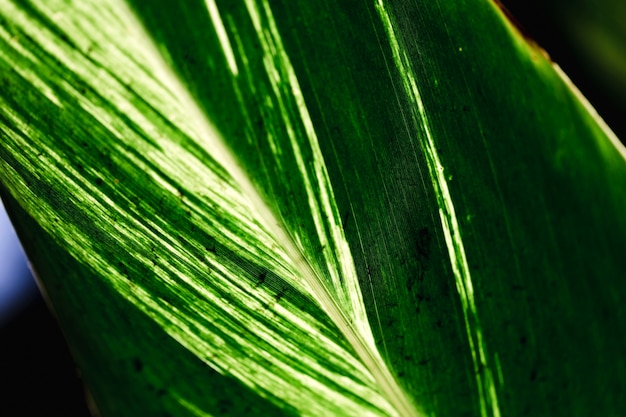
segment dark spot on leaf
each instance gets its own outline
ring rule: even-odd
[[[218,402],[218,408],[220,413],[223,414],[227,414],[232,407],[233,405],[232,401],[231,401],[227,399],[223,399]]]
[[[430,255],[430,249],[432,238],[432,236],[428,228],[429,227],[425,227],[420,229],[416,243],[416,248],[419,255],[424,258],[428,259]]]
[[[138,358],[134,358],[133,361],[133,366],[136,372],[141,372],[143,369],[143,362]]]
[[[431,300],[431,297],[423,292],[418,292],[420,293],[417,293],[416,297],[418,301],[422,302],[426,301],[426,302]]]
[[[102,186],[103,182],[104,181],[100,178],[98,176],[95,180],[95,184],[98,186]]]
[[[535,381],[537,378],[537,372],[534,368],[531,372],[530,377],[530,381]]]
[[[348,209],[342,217],[342,228],[345,232],[346,226],[346,225],[350,217],[351,213]]]
[[[197,65],[197,61],[194,54],[187,51],[183,54],[182,60],[190,66],[188,67],[193,67]]]
[[[267,273],[265,272],[261,272],[263,273],[259,274],[257,283],[256,284],[257,287],[263,285],[265,282],[267,277]]]
[[[426,271],[429,266],[429,261],[431,253],[431,248],[432,236],[428,227],[420,229],[414,239],[415,249],[415,260],[417,263],[416,272],[410,276],[406,283],[407,290],[410,292],[417,286],[418,286],[423,282]]]
[[[276,295],[276,302],[278,302],[284,297],[288,290],[288,288],[287,287],[283,287]]]
[[[129,273],[128,274],[128,270],[126,266],[123,262],[118,262],[118,267],[121,273],[126,276],[128,277]]]
[[[216,253],[216,243],[214,238],[210,236],[207,236],[207,241],[204,246],[206,251],[210,252],[214,254]]]
[[[525,336],[521,336],[523,337],[520,337],[519,342],[522,346],[525,346],[527,342],[527,338]]]

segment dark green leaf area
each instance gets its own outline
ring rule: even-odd
[[[418,141],[401,115],[410,105],[400,93],[397,81],[390,78],[388,64],[392,59],[384,40],[384,32],[373,8],[365,8],[352,2],[295,3],[283,2],[275,8],[283,38],[299,77],[320,141],[348,239],[353,251],[365,302],[379,348],[404,387],[424,409],[440,415],[472,415],[477,412],[475,403],[467,400],[473,395],[473,378],[465,376],[471,365],[461,312],[451,272],[426,161]]]
[[[570,90],[536,49],[516,48],[508,28],[494,24],[482,32],[475,28],[500,18],[494,11],[466,4],[431,4],[418,8],[394,6],[398,27],[409,55],[415,58],[415,68],[425,107],[430,113],[433,132],[439,143],[439,155],[448,174],[450,188],[460,220],[487,348],[497,355],[502,368],[500,405],[503,415],[618,415],[624,404],[623,396],[625,368],[620,352],[625,343],[624,311],[626,258],[622,257],[626,224],[623,214],[626,207],[626,172],[623,159]],[[415,22],[424,22],[445,15],[446,25],[430,25],[422,31]]]

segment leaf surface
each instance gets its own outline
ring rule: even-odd
[[[623,323],[626,178],[623,147],[557,68],[519,36],[494,6],[486,2],[269,2],[265,1],[221,2],[206,0],[178,4],[131,2],[132,9],[120,2],[5,2],[1,7],[0,173],[4,196],[33,263],[61,321],[102,415],[401,415],[619,415],[624,385]]]

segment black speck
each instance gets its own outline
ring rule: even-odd
[[[257,287],[262,285],[264,284],[266,280],[267,274],[266,272],[261,272],[263,273],[259,274],[257,283],[256,284]]]
[[[121,273],[126,276],[128,277],[129,273],[128,274],[128,270],[126,266],[123,262],[118,262],[118,266]]]
[[[431,253],[431,249],[432,235],[428,227],[424,227],[419,230],[414,238],[415,250],[414,258],[417,262],[417,268],[414,274],[410,276],[406,283],[406,287],[409,292],[413,291],[417,287],[424,281],[425,273],[429,266],[429,260]]]
[[[276,295],[276,302],[278,302],[284,297],[288,290],[288,288],[287,287],[283,287]]]
[[[143,369],[143,362],[138,358],[134,358],[133,362],[133,366],[136,372],[141,372]]]
[[[102,186],[103,182],[104,181],[100,178],[98,176],[95,180],[95,184],[98,186]]]
[[[350,217],[351,213],[348,209],[342,217],[342,228],[345,232],[346,225]]]
[[[232,401],[225,399],[223,399],[218,402],[218,406],[220,414],[227,414],[233,406],[233,405]]]
[[[431,300],[431,297],[423,292],[418,292],[420,293],[417,293],[416,297],[418,301],[422,302],[426,301],[427,302]]]
[[[416,240],[416,247],[418,255],[426,259],[430,258],[430,249],[432,238],[432,236],[427,226],[419,230],[418,236]]]

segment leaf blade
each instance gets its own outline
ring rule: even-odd
[[[361,8],[355,20],[349,3],[315,5],[248,2],[248,9],[196,2],[201,13],[191,13],[192,5],[178,7],[197,30],[168,40],[154,31],[189,88],[244,164],[265,198],[276,196],[274,205],[292,236],[276,239],[279,247],[295,236],[319,280],[326,279],[341,308],[352,309],[340,281],[331,274],[347,261],[329,262],[338,252],[337,247],[319,251],[328,227],[342,228],[351,252],[378,348],[409,395],[435,415],[493,415],[530,411],[537,415],[584,415],[594,408],[593,398],[609,385],[617,392],[623,381],[619,369],[605,374],[590,365],[576,365],[576,359],[604,351],[613,359],[623,339],[609,340],[612,329],[623,327],[616,319],[600,327],[598,306],[608,302],[607,310],[619,312],[624,289],[611,279],[624,270],[617,248],[623,241],[624,156],[554,68],[506,27],[491,5],[458,4],[384,3],[390,17],[387,28],[374,4]],[[258,213],[258,204],[238,208],[223,199],[228,211],[227,230],[247,227],[244,240],[231,233],[219,249],[245,250],[247,262],[267,262],[271,238],[250,237],[272,222],[251,220],[245,213]],[[187,149],[191,141],[177,140],[185,150],[173,165],[186,165],[195,157],[198,171],[171,168],[159,186],[176,195],[174,184],[197,172],[207,174],[202,165],[210,162]],[[296,141],[308,136],[313,125],[326,175],[306,164],[316,149],[290,151],[289,128],[297,130]],[[460,293],[471,284],[475,289],[475,312],[454,292],[455,274],[450,259],[467,259],[466,277],[471,273],[472,281],[456,282]],[[320,187],[300,185],[308,176],[329,185],[337,206],[321,211],[334,220],[314,217]],[[178,310],[159,301],[146,307],[159,310],[163,327],[196,313],[190,309]],[[567,330],[589,317],[595,339],[562,331],[550,317],[554,315]],[[222,10],[221,26],[207,44],[201,20],[214,18],[211,7]],[[128,152],[125,157],[147,170],[171,164],[164,146],[158,163],[143,166],[141,156]],[[603,388],[579,381],[560,392],[560,385],[579,370]],[[188,182],[176,198],[191,204],[202,188]],[[267,267],[290,274],[288,251]],[[432,127],[430,144],[419,115],[406,116],[421,107]],[[613,395],[600,404],[605,415],[615,415],[617,400]],[[593,278],[609,285],[592,297],[586,297]],[[186,251],[195,245],[179,241],[171,234],[168,250],[174,254],[178,244]],[[470,30],[478,22],[494,22],[494,33]],[[471,361],[473,340],[480,349],[490,356]],[[468,322],[482,322],[485,332],[463,330]],[[506,62],[514,82],[497,70]],[[230,257],[219,272],[227,283]],[[156,29],[168,28],[165,16],[156,19]],[[208,73],[225,83],[203,84]],[[328,18],[329,35],[315,30]],[[245,80],[246,59],[256,72]],[[222,225],[224,212],[215,209],[215,222]],[[463,244],[463,251],[450,250],[452,241]],[[224,35],[234,51],[224,54]],[[245,267],[236,275],[255,279]],[[583,253],[596,270],[579,261]],[[606,370],[606,358],[592,362]],[[564,345],[573,339],[579,343],[574,349]],[[360,65],[365,63],[372,74],[363,74]],[[526,398],[538,398],[537,404],[525,404]],[[599,203],[591,208],[585,201],[591,198]],[[345,355],[359,356],[344,345]],[[559,289],[553,301],[548,288]],[[570,362],[553,362],[563,354]],[[325,315],[313,311],[313,322]],[[185,345],[193,351],[199,339]],[[455,212],[450,228],[442,228]],[[45,94],[45,85],[31,81]],[[563,404],[563,398],[576,398],[571,404]],[[289,154],[305,158],[290,162]],[[169,196],[170,208],[180,204]],[[290,297],[280,289],[276,298]],[[348,85],[332,82],[335,75]],[[126,118],[114,128],[130,124]],[[439,164],[447,174],[440,178]],[[261,142],[265,150],[255,155]],[[445,193],[449,201],[438,204]],[[302,101],[309,106],[302,114]]]

